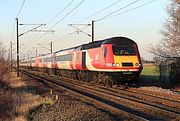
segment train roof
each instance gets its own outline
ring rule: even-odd
[[[105,44],[112,44],[117,45],[115,44],[120,45],[129,45],[130,46],[136,44],[134,41],[128,38],[124,37],[115,37],[107,39],[102,43]]]
[[[79,46],[73,47],[65,49],[59,50],[53,53],[57,53],[63,51],[77,49],[75,48],[81,47],[81,45]]]
[[[134,42],[134,41],[128,38],[124,37],[114,37],[106,39],[93,42],[88,43],[86,44],[82,44],[82,45],[69,48],[60,50],[55,52],[56,53],[63,51],[75,49],[80,48],[80,50],[84,50],[94,48],[100,47],[102,44],[107,44],[122,45],[126,45],[131,46],[137,43]]]
[[[85,44],[84,43],[81,47],[81,50],[86,50],[87,49],[100,47],[105,40],[102,40],[98,41],[92,42]]]
[[[130,46],[134,46],[132,45],[136,44],[134,41],[128,38],[124,37],[114,37],[110,38],[103,40],[92,42],[91,42],[87,44],[83,44],[81,48],[81,50],[86,50],[87,49],[99,47],[103,44],[110,44],[119,45],[126,46],[124,45],[128,46],[126,45]]]

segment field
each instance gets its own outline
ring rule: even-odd
[[[144,65],[143,67],[143,71],[142,69],[141,75],[154,76],[159,76],[159,70],[158,66],[157,66],[150,64],[152,65],[148,64],[150,65]]]
[[[146,85],[147,86],[151,86],[149,85],[154,86],[152,85],[156,86],[154,85],[159,85],[160,82],[161,84],[160,79],[160,75],[158,66],[152,65],[154,64],[150,64],[146,65],[147,64],[143,65],[143,69],[140,75],[139,81],[142,83],[143,83],[144,87]]]

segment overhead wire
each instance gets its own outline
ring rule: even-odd
[[[111,7],[115,5],[121,1],[123,0],[119,0],[110,5],[95,13],[87,17],[80,20],[74,23],[79,23],[92,17],[102,12]]]
[[[64,12],[66,8],[67,8],[72,4],[74,0],[71,0],[61,11],[56,14],[56,16],[55,16],[45,24],[48,24],[58,17],[60,14]]]
[[[68,28],[68,25],[66,28],[59,32],[53,37],[52,36],[51,40],[53,43],[54,41],[52,41],[52,39],[53,40],[60,34],[64,33]]]
[[[81,1],[81,2],[72,9],[70,10],[72,11],[70,11],[57,22],[52,26],[49,28],[52,29],[53,28],[64,19],[77,8],[84,2],[86,1],[84,0]]]
[[[118,16],[122,14],[127,13],[129,12],[137,9],[143,7],[152,3],[158,0],[153,0],[151,1],[141,5],[128,10],[114,15],[110,16],[107,18],[105,19],[107,19]]]
[[[76,35],[74,34],[68,34],[70,35],[65,35],[60,38],[57,40],[55,41],[61,40],[61,42],[70,38]],[[75,32],[74,31],[74,33],[75,33]]]
[[[126,8],[138,2],[139,1],[141,0],[137,0],[133,2],[132,2],[129,4],[115,11],[110,13],[99,19],[94,22],[96,22],[100,21],[115,13],[117,13],[117,12]]]
[[[25,3],[25,0],[23,0],[23,1],[19,10],[16,16],[16,19],[18,17],[21,12],[23,7]],[[15,29],[15,21],[14,21],[12,34],[11,37],[11,42],[13,40]]]
[[[46,23],[46,25],[50,23],[55,19],[63,12],[66,10],[64,9],[66,9],[71,5],[74,0],[71,0],[61,11],[56,14],[56,16],[55,16]],[[48,33],[46,33],[42,34],[39,38],[36,39],[41,39],[43,36],[47,34]],[[48,30],[50,30],[49,28]]]
[[[75,31],[72,33],[67,34],[69,35],[65,35],[60,38],[57,39],[51,42],[55,42],[67,36],[67,37],[73,35],[71,34],[75,34],[77,32]],[[88,25],[83,27],[80,29],[82,31],[88,27]],[[66,30],[68,28],[67,26]],[[54,38],[53,37],[53,39],[54,39]]]
[[[114,3],[102,9],[103,9],[85,18],[81,19],[80,21],[74,23],[78,23],[96,15],[99,13],[103,12],[105,10],[117,4],[118,3],[123,0],[119,0],[113,3]],[[76,31],[68,35],[62,36],[62,38],[66,37],[66,36],[69,38],[68,36],[70,36],[70,37],[76,33]],[[86,26],[80,29],[83,30],[88,27]],[[56,41],[59,40],[58,38],[57,40],[53,41],[54,42]],[[71,36],[70,35],[71,35]]]
[[[158,0],[153,0],[149,2],[146,3],[134,8],[128,10],[117,14],[114,13],[120,12],[119,11],[124,9],[138,2],[139,1],[141,0],[137,0],[133,2],[115,11],[110,13],[103,17],[95,21],[96,22],[106,19],[108,19],[119,15],[122,14],[126,13],[139,8],[147,5],[156,1]],[[52,26],[51,26],[49,30],[53,28],[64,19],[72,12],[84,2],[86,0],[82,0],[81,2],[72,9],[70,10],[72,11],[70,11],[57,22]],[[121,1],[122,0],[119,0],[114,3],[95,13],[77,22],[85,21],[83,20],[85,20],[96,15],[101,12],[109,8],[110,7],[111,7]],[[59,15],[62,13],[60,12],[47,23],[49,23]],[[73,0],[61,11],[63,11],[75,0]],[[65,30],[69,27],[67,27],[63,30]],[[41,35],[40,39],[42,37]],[[68,34],[67,36],[69,36]],[[56,39],[55,41],[57,41]],[[114,14],[116,15],[113,15]]]
[[[17,18],[22,10],[23,6],[24,6],[25,0],[23,0],[23,2],[18,13],[16,17]]]
[[[129,12],[137,9],[143,7],[152,3],[158,0],[154,0],[150,1],[138,6],[128,10],[117,14],[109,17],[105,19],[110,19],[110,18],[118,16],[122,14],[127,13]],[[147,47],[142,47],[145,48]],[[148,42],[147,41],[147,43],[148,43]]]
[[[65,15],[58,21],[52,26],[47,30],[51,30],[53,28],[58,24],[64,19],[77,8],[84,2],[86,1],[84,0],[83,0],[78,4]],[[40,36],[39,39],[43,37],[45,34],[44,34]]]
[[[57,22],[52,26],[47,30],[51,30],[53,28],[63,20],[71,13],[77,8],[84,2],[86,1],[84,0],[83,0],[72,9],[64,16]],[[44,35],[42,35],[37,39],[40,39],[46,34],[42,34]]]
[[[85,20],[98,14],[99,13],[100,13],[105,10],[115,5],[121,1],[123,0],[119,0],[110,5],[95,13],[77,22],[74,23],[78,23]],[[54,39],[56,37],[51,38]],[[66,29],[67,29],[67,28],[66,27]],[[82,29],[83,29],[83,28],[82,27]],[[67,36],[67,35],[66,34],[66,36]],[[53,42],[54,42],[54,41],[53,40]]]
[[[23,1],[19,10],[16,16],[17,19],[20,14],[22,10],[25,3],[25,0],[23,0]],[[11,38],[11,42],[13,40],[15,29],[15,22],[14,20],[13,30]]]

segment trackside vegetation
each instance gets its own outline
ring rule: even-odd
[[[29,112],[30,111],[37,108],[38,106],[43,105],[51,104],[53,102],[49,99],[43,98],[36,94],[31,90],[28,90],[25,82],[21,77],[17,77],[15,72],[14,71],[10,71],[10,65],[9,61],[4,58],[6,52],[1,43],[0,44],[0,121],[27,121]]]

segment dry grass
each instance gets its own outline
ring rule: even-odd
[[[8,69],[8,64],[4,59],[0,58],[0,80],[3,80],[5,74],[7,73]]]
[[[20,77],[18,78],[17,78],[15,73],[11,73],[9,76],[9,74],[3,75],[3,78],[7,79],[5,80],[1,80],[0,83],[0,120],[5,121],[11,121],[9,120],[18,121],[26,121],[28,113],[36,107],[42,104],[46,103],[46,99],[44,99],[39,96],[29,92],[26,92],[28,91],[21,88],[26,86],[25,84]]]

